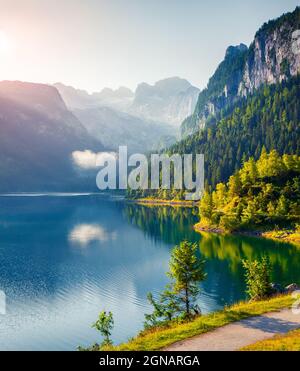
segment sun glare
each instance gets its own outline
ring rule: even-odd
[[[4,31],[0,30],[0,51],[1,53],[5,53],[9,51],[11,47],[11,44],[9,39]]]

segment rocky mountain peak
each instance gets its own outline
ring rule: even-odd
[[[249,48],[243,44],[236,46],[229,46],[226,51],[225,58],[220,64],[214,74],[209,80],[207,88],[202,91],[199,96],[194,113],[182,123],[182,135],[185,136],[205,127],[208,124],[216,123],[218,114],[224,109],[229,107],[243,97],[246,97],[264,84],[271,84],[283,81],[297,75],[300,71],[300,41],[299,43],[300,33],[296,30],[300,30],[300,7],[297,7],[293,12],[287,13],[276,19],[265,23],[256,33],[254,39]]]
[[[230,58],[235,57],[239,54],[244,52],[248,50],[248,48],[245,44],[241,43],[238,45],[234,46],[230,46],[226,49],[225,58],[226,59]]]
[[[38,111],[50,114],[52,111],[52,114],[62,111],[67,110],[66,106],[57,89],[53,86],[42,84],[33,83],[17,81],[0,81],[0,96],[4,96],[5,98],[27,107],[29,107]]]

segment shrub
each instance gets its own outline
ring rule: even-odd
[[[245,269],[245,273],[247,289],[247,294],[250,296],[251,300],[260,300],[265,298],[269,296],[272,292],[271,285],[271,269],[269,259],[266,255],[261,260],[257,260],[251,261],[247,260],[243,260],[243,265]]]

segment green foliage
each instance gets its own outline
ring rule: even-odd
[[[164,291],[159,295],[159,299],[156,301],[153,297],[152,293],[148,293],[147,298],[149,302],[153,307],[153,312],[150,314],[145,314],[145,321],[144,325],[145,329],[158,326],[173,320],[176,316],[180,314],[180,307],[178,298],[175,293],[171,285],[167,285]]]
[[[230,178],[227,184],[223,183],[218,184],[215,191],[211,192],[206,192],[200,202],[200,211],[201,223],[204,225],[219,226],[223,229],[231,232],[242,227],[249,228],[261,225],[278,223],[286,221],[293,223],[300,219],[300,189],[299,185],[300,179],[300,156],[294,155],[287,155],[279,156],[277,151],[273,150],[268,154],[264,148],[263,149],[260,158],[256,161],[252,158],[244,162],[243,167],[232,176]]]
[[[183,305],[182,311],[184,311],[186,316],[190,317],[195,302],[200,291],[199,282],[203,281],[206,277],[204,270],[204,261],[197,256],[197,249],[198,247],[196,243],[191,243],[187,241],[183,241],[173,249],[171,256],[169,277],[172,279],[174,291]]]
[[[300,142],[299,138],[300,122],[300,75],[279,83],[268,86],[263,86],[252,95],[235,103],[234,108],[221,118],[217,119],[215,124],[197,132],[171,147],[168,153],[203,153],[205,160],[205,173],[206,183],[214,188],[220,182],[227,181],[234,172],[241,167],[243,161],[253,157],[252,161],[258,159],[264,147],[268,152],[275,149],[279,155],[288,154],[300,154]],[[249,170],[250,173],[256,169]]]
[[[245,275],[247,288],[247,292],[251,299],[252,300],[261,300],[266,298],[270,295],[272,291],[271,286],[271,268],[268,256],[264,256],[261,260],[256,260],[252,261],[248,260],[243,260],[243,265],[245,269]]]
[[[200,292],[199,283],[207,277],[204,271],[204,261],[197,256],[198,245],[187,241],[182,241],[179,246],[175,246],[171,254],[170,265],[170,270],[167,274],[171,279],[171,283],[167,285],[165,289],[156,301],[151,293],[148,294],[148,300],[153,307],[153,313],[145,315],[145,328],[156,326],[166,323],[174,319],[190,319],[194,316],[200,313],[200,308],[195,304]]]
[[[231,181],[229,192],[232,197],[240,193],[240,181],[254,181],[259,174],[254,164],[262,154],[260,169],[266,176],[272,177],[281,172],[281,167],[288,169],[294,168],[293,162],[295,161],[289,154],[300,155],[300,142],[299,138],[300,130],[300,75],[276,84],[263,86],[253,94],[236,102],[233,108],[227,112],[213,124],[177,143],[168,150],[169,155],[176,153],[183,154],[188,153],[195,154],[204,153],[205,165],[205,180],[206,188],[212,187],[214,189],[218,183]],[[184,199],[185,191],[181,190],[152,190],[128,191],[129,198],[152,197],[162,199]],[[248,161],[247,168],[243,174],[243,179],[238,179],[236,171]],[[264,161],[265,155],[275,149],[268,162]],[[285,153],[287,157],[281,157]],[[230,177],[234,174],[234,179]]]
[[[102,311],[99,315],[97,321],[91,326],[94,328],[99,331],[104,338],[103,342],[102,342],[101,346],[105,346],[112,345],[112,342],[110,338],[112,329],[113,329],[114,325],[113,315],[112,312],[110,312],[106,313],[106,311]]]
[[[198,335],[203,334],[230,323],[250,317],[257,316],[267,312],[277,311],[291,306],[295,300],[291,295],[286,295],[268,299],[264,301],[246,302],[239,303],[229,307],[226,307],[220,311],[211,313],[201,316],[196,317],[194,320],[182,323],[173,322],[161,328],[156,328],[154,332],[152,329],[144,331],[127,342],[111,348],[108,350],[115,351],[146,351],[160,350],[173,343]]]

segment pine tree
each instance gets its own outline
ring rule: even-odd
[[[210,193],[207,191],[205,191],[203,197],[201,198],[200,205],[200,211],[201,217],[211,220],[212,219],[213,209],[213,202],[211,193]]]
[[[242,184],[241,182],[239,173],[237,171],[237,173],[233,175],[229,178],[228,187],[228,194],[229,198],[231,198],[240,195],[241,190],[242,188]]]
[[[276,214],[280,216],[286,216],[288,213],[289,206],[286,197],[283,195],[281,195],[279,199],[278,204],[276,210]]]
[[[204,271],[204,261],[197,256],[198,245],[185,241],[184,241],[174,248],[171,254],[169,277],[172,279],[174,291],[183,306],[182,311],[184,313],[184,317],[189,318],[191,317],[193,309],[195,306],[195,302],[200,292],[199,283],[205,279],[206,275]]]

